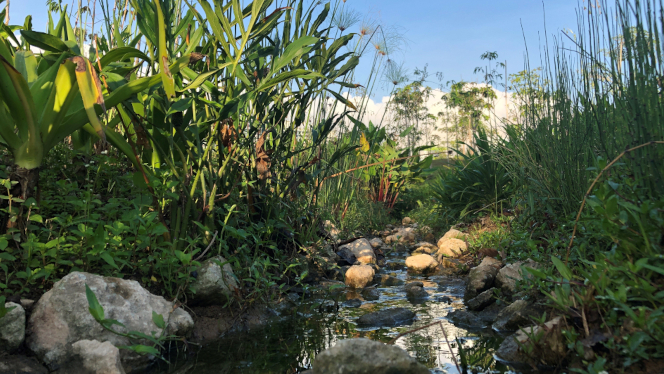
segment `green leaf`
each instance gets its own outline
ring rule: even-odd
[[[159,350],[153,347],[142,345],[134,345],[130,346],[120,346],[117,348],[123,349],[130,350],[140,354],[143,355],[149,354],[155,356],[159,356],[160,354]]]
[[[152,318],[155,325],[161,329],[165,329],[165,324],[163,316],[160,314],[155,313],[157,312],[152,311]]]
[[[110,265],[114,267],[115,269],[120,270],[116,263],[115,262],[113,257],[107,252],[104,252],[99,256]]]
[[[20,32],[23,38],[30,44],[48,51],[55,52],[64,52],[69,50],[66,44],[59,38],[55,36],[44,33],[36,32],[35,31],[21,30]]]
[[[306,53],[311,49],[304,47],[308,45],[315,44],[319,39],[312,36],[306,35],[296,40],[287,46],[283,53],[274,63],[272,69],[271,69],[273,73],[276,73],[284,67],[294,59],[298,58],[305,53]]]
[[[104,312],[103,308],[98,301],[96,296],[86,283],[86,295],[89,306],[89,310],[90,314],[94,317],[97,322],[100,322],[104,320]]]
[[[565,280],[571,280],[573,276],[572,273],[568,267],[559,259],[557,257],[551,256],[551,259],[557,269],[561,275]]]
[[[16,259],[15,257],[10,254],[6,252],[1,252],[0,255],[0,259],[2,260],[11,261],[15,261]]]

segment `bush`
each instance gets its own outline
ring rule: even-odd
[[[440,214],[444,217],[452,220],[465,217],[483,211],[501,212],[503,204],[511,198],[514,192],[514,185],[508,171],[495,159],[494,154],[502,151],[497,146],[493,145],[488,141],[486,133],[482,129],[474,135],[475,146],[468,145],[468,153],[456,152],[462,157],[452,167],[442,169],[438,178],[432,183],[432,192],[437,202]]]

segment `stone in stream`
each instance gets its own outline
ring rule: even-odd
[[[72,345],[73,354],[70,360],[63,365],[59,371],[63,373],[100,374],[125,374],[125,370],[122,366],[121,362],[119,349],[109,342],[101,342],[94,340],[81,340]]]
[[[163,315],[164,321],[168,321],[166,335],[186,336],[193,328],[192,316],[180,308],[174,308],[173,304],[162,297],[151,294],[134,281],[102,276],[79,272],[73,272],[56,282],[52,289],[44,294],[36,304],[28,322],[27,346],[43,362],[51,369],[55,369],[74,355],[73,344],[82,340],[92,340],[107,341],[116,346],[135,344],[126,338],[107,331],[90,315],[85,287],[86,283],[95,294],[105,313],[105,318],[116,320],[127,327],[120,331],[136,331],[149,335],[153,333],[160,335],[163,331],[153,323],[152,312]],[[152,359],[128,350],[122,350],[120,354],[123,366],[129,372],[146,367]],[[137,344],[149,344],[142,340]]]
[[[470,300],[493,286],[495,278],[498,272],[498,267],[491,265],[487,262],[471,269],[467,279],[466,288],[465,300]],[[490,258],[485,258],[486,260]]]
[[[387,269],[395,271],[407,269],[404,263],[396,262],[389,262],[385,265]]]
[[[415,245],[416,249],[414,250],[412,254],[427,254],[431,255],[437,253],[438,249],[439,248],[430,243],[424,242],[420,242]]]
[[[312,374],[386,374],[429,374],[430,372],[426,367],[413,358],[405,351],[399,347],[378,342],[363,338],[340,340],[336,345],[318,354],[313,362]]]
[[[363,264],[372,264],[376,263],[376,257],[372,246],[368,239],[363,238],[353,241],[353,242],[339,247],[339,250],[347,249],[351,251],[359,262]],[[336,253],[339,254],[339,251]]]
[[[420,286],[414,286],[412,287],[407,287],[406,292],[407,298],[412,299],[421,299],[426,298],[430,295],[424,290],[424,288]]]
[[[386,287],[399,286],[404,284],[404,281],[401,280],[395,277],[385,274],[380,274],[382,275],[378,275],[374,278],[375,283],[379,284],[384,287]]]
[[[378,249],[384,246],[385,244],[382,239],[378,238],[374,238],[370,240],[370,245],[371,245],[373,249]]]
[[[195,292],[191,300],[193,305],[225,305],[228,301],[238,289],[238,287],[235,276],[229,263],[221,256],[216,256],[202,262],[196,278],[191,287]]]
[[[411,256],[406,259],[405,263],[409,271],[420,273],[424,273],[434,271],[438,265],[438,263],[432,256],[425,254],[420,254]]]
[[[358,325],[364,327],[398,326],[399,325],[408,324],[412,322],[416,315],[415,313],[410,310],[405,308],[398,307],[394,308],[385,309],[375,312],[363,315],[357,321]]]
[[[492,304],[495,300],[494,295],[495,287],[481,293],[477,296],[475,298],[471,299],[466,302],[468,309],[475,311],[481,310]]]
[[[353,265],[346,271],[345,276],[345,283],[348,287],[361,289],[365,287],[372,282],[375,274],[375,270],[371,266],[365,265]]]
[[[458,239],[451,238],[439,244],[437,253],[439,261],[444,257],[455,257],[460,256],[463,252],[467,250],[467,245],[465,241]]]
[[[25,328],[26,314],[24,308],[20,305],[12,302],[8,302],[3,306],[7,309],[13,309],[0,319],[0,354],[5,353],[10,353],[18,349],[25,339]]]
[[[28,357],[17,355],[15,356],[8,356],[0,357],[0,373],[40,374],[47,374],[50,372],[33,357],[28,358]]]
[[[367,301],[374,301],[379,300],[380,296],[380,292],[376,289],[374,288],[370,288],[372,289],[367,289],[363,290],[361,294],[363,298]]]
[[[467,234],[461,232],[461,231],[454,229],[450,229],[445,235],[438,240],[437,245],[440,248],[442,244],[446,241],[450,239],[461,239],[462,241],[466,239],[467,238]]]

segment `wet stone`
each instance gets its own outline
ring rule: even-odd
[[[421,299],[425,298],[429,296],[427,292],[425,291],[423,287],[418,286],[414,286],[412,287],[408,287],[406,291],[407,297],[410,299]]]
[[[359,308],[362,304],[362,300],[358,298],[356,298],[347,301],[343,303],[343,306],[349,308]]]
[[[405,308],[391,308],[385,309],[364,315],[357,320],[358,325],[365,327],[397,326],[399,325],[408,324],[412,322],[416,315],[413,311]]]
[[[379,300],[380,296],[380,292],[376,289],[366,289],[362,291],[362,296],[365,300],[370,301],[374,301]]]
[[[494,296],[494,292],[495,288],[492,288],[483,292],[474,298],[467,301],[468,310],[469,309],[474,311],[481,310],[492,304],[495,300]]]

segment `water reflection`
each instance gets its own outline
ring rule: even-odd
[[[459,280],[442,277],[423,278],[410,276],[403,271],[392,271],[388,273],[405,281],[423,281],[425,289],[429,295],[427,299],[408,300],[402,287],[379,288],[381,296],[377,301],[364,301],[360,308],[343,307],[342,301],[361,297],[358,293],[339,294],[340,310],[334,313],[320,313],[317,306],[321,300],[310,300],[299,306],[297,312],[258,331],[232,334],[204,348],[191,357],[179,357],[174,360],[177,364],[161,369],[162,373],[192,374],[225,373],[299,373],[310,368],[312,359],[320,352],[342,339],[363,337],[387,343],[402,333],[440,320],[450,340],[445,339],[439,323],[399,338],[395,344],[406,350],[435,373],[458,373],[453,357],[457,357],[459,364],[470,372],[506,372],[506,367],[494,361],[493,354],[503,339],[489,331],[472,332],[452,325],[445,317],[451,311],[462,306],[463,283]],[[417,319],[410,325],[387,328],[358,328],[355,322],[358,317],[370,311],[399,306],[409,308],[417,313]]]

